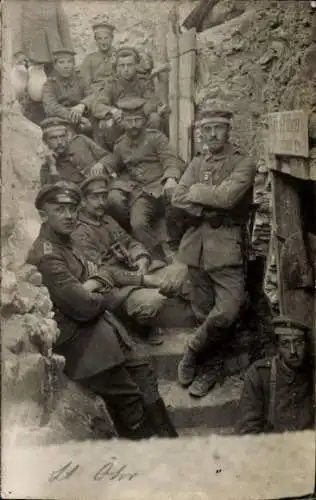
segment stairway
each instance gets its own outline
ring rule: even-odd
[[[242,381],[238,373],[242,372],[249,364],[247,352],[238,352],[237,348],[234,353],[228,354],[225,364],[225,379],[219,383],[215,387],[205,398],[199,399],[190,397],[187,391],[180,386],[177,381],[177,365],[181,358],[185,344],[189,337],[193,335],[193,329],[170,329],[164,331],[164,343],[160,346],[148,346],[149,352],[152,357],[158,376],[160,392],[169,410],[175,426],[180,436],[191,435],[228,434],[233,433],[237,415],[237,411],[242,385]]]

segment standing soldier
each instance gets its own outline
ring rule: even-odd
[[[87,88],[90,89],[91,93],[96,91],[102,89],[107,82],[110,82],[114,74],[114,69],[113,64],[115,55],[112,47],[113,35],[116,27],[106,22],[97,22],[92,25],[95,40],[98,50],[87,55],[83,61],[80,68],[80,73]]]
[[[184,209],[192,217],[189,228],[184,235],[179,248],[178,259],[188,265],[191,288],[191,305],[197,319],[201,324],[198,328],[195,336],[190,342],[178,367],[179,382],[184,386],[190,386],[189,393],[196,397],[203,397],[216,384],[222,365],[222,357],[217,350],[223,342],[224,333],[236,318],[245,299],[245,286],[242,245],[244,228],[248,220],[251,205],[255,168],[250,158],[245,158],[229,141],[232,113],[220,102],[211,103],[202,110],[200,124],[202,136],[209,153],[204,156],[195,157],[185,172],[176,188],[173,198],[175,206]],[[211,357],[207,354],[211,348]],[[205,363],[201,364],[203,356]]]
[[[75,52],[66,48],[53,51],[53,58],[54,68],[51,74],[43,86],[43,102],[44,110],[47,116],[59,117],[72,123],[82,130],[88,130],[91,125],[89,121],[84,115],[87,111],[92,98],[89,91],[75,66]]]
[[[186,268],[178,265],[165,266],[163,262],[153,261],[149,253],[142,244],[134,239],[111,217],[106,214],[106,206],[109,182],[107,178],[94,176],[85,180],[81,186],[82,206],[75,229],[72,237],[87,259],[93,262],[100,270],[104,266],[112,272],[114,279],[114,287],[109,293],[110,310],[122,318],[127,318],[129,323],[134,322],[137,333],[144,332],[142,338],[151,344],[162,344],[161,336],[157,336],[157,319],[167,299],[166,294],[175,293],[180,289],[186,277]]]
[[[103,268],[102,275],[97,273],[94,265],[88,262],[74,245],[71,235],[76,223],[77,212],[80,201],[80,191],[76,186],[61,182],[51,186],[44,186],[37,195],[35,204],[45,220],[27,258],[28,263],[37,267],[50,294],[60,335],[55,346],[55,351],[66,358],[65,371],[68,377],[99,395],[105,400],[118,432],[119,436],[134,439],[146,438],[155,434],[160,436],[175,437],[177,434],[169,418],[164,403],[159,394],[156,377],[150,365],[130,338],[126,330],[107,310],[107,290],[113,286],[110,274]]]
[[[125,132],[114,148],[114,161],[118,168],[117,172],[118,178],[113,184],[108,199],[109,208],[112,214],[116,211],[118,220],[124,220],[127,212],[133,236],[145,245],[150,252],[153,258],[164,259],[164,254],[161,241],[157,241],[157,236],[154,225],[155,221],[163,216],[167,208],[167,217],[172,211],[168,203],[181,175],[183,166],[170,146],[167,137],[157,130],[145,128],[147,123],[145,109],[145,100],[138,98],[127,98],[119,100],[118,104],[123,113],[122,122]]]
[[[91,113],[96,122],[95,127],[95,140],[101,144],[105,141],[106,145],[111,148],[123,132],[120,122],[122,115],[121,108],[119,110],[118,101],[126,97],[137,97],[145,99],[144,111],[149,120],[150,125],[156,128],[160,128],[160,120],[159,113],[164,113],[164,106],[160,106],[159,100],[156,98],[152,80],[141,78],[137,73],[137,68],[140,63],[140,55],[136,49],[127,47],[123,47],[116,52],[115,67],[116,75],[112,83],[108,83],[100,92],[96,94],[91,106]]]
[[[240,416],[237,426],[237,430],[240,434],[253,433],[294,431],[303,430],[314,427],[314,393],[312,356],[308,336],[310,332],[307,326],[287,317],[278,317],[274,319],[275,333],[277,340],[277,356],[257,361],[250,367],[245,376],[244,385],[239,408]]]
[[[43,134],[43,142],[47,145],[48,149],[45,153],[45,160],[40,171],[40,185],[53,184],[59,180],[63,180],[77,184],[82,183],[85,178],[91,174],[99,174],[101,173],[111,175],[111,166],[113,162],[112,154],[106,151],[99,146],[91,139],[83,135],[75,135],[73,128],[67,121],[57,117],[46,118],[41,124]]]

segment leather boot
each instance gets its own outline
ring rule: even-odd
[[[119,437],[124,439],[135,440],[149,439],[151,437],[155,436],[155,430],[154,430],[149,417],[146,415],[137,425],[132,428],[124,428],[116,423],[116,427]]]
[[[184,355],[178,366],[178,380],[180,384],[184,387],[189,386],[193,381],[196,374],[197,364],[197,355],[188,345],[185,349]]]
[[[157,436],[160,437],[173,438],[177,438],[178,434],[171,420],[167,409],[163,400],[160,397],[156,402],[152,404],[147,406],[147,411],[151,422]]]

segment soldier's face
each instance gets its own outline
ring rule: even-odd
[[[229,125],[224,123],[218,123],[215,122],[211,123],[207,123],[201,126],[201,142],[205,144],[205,145],[211,153],[215,153],[221,150],[227,142],[229,133]]]
[[[95,38],[96,44],[98,48],[101,52],[105,52],[109,51],[112,46],[113,36],[111,32],[107,30],[97,30],[95,34]]]
[[[71,234],[74,229],[76,223],[78,210],[77,205],[70,203],[46,203],[43,208],[44,218],[52,229],[58,234],[63,235],[67,235]]]
[[[63,56],[65,57],[61,57],[56,60],[55,61],[54,66],[56,70],[61,76],[65,78],[70,77],[73,73],[75,65],[75,61],[73,56]]]
[[[138,116],[134,115],[136,116],[123,116],[122,124],[127,134],[132,137],[136,137],[140,134],[144,127],[146,123],[146,118],[143,116]]]
[[[306,341],[304,335],[282,335],[279,339],[278,345],[279,351],[281,357],[284,361],[286,365],[293,369],[298,369],[303,363],[305,358],[306,352]]]
[[[82,205],[84,209],[92,218],[99,219],[105,215],[106,209],[107,192],[106,190],[98,192],[89,192],[82,201]]]
[[[135,58],[133,55],[125,57],[120,57],[118,58],[116,66],[116,70],[118,77],[122,78],[126,80],[131,80],[134,76],[136,74],[137,66]]]
[[[64,129],[60,129],[52,130],[47,132],[46,135],[45,141],[50,150],[51,150],[59,154],[63,153],[67,148],[69,141],[69,136],[66,128],[62,128]]]

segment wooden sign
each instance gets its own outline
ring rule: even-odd
[[[269,153],[286,156],[296,156],[308,158],[309,154],[308,133],[308,117],[307,113],[301,110],[296,110],[294,111],[290,111],[271,113],[267,115],[268,123],[268,145]]]

